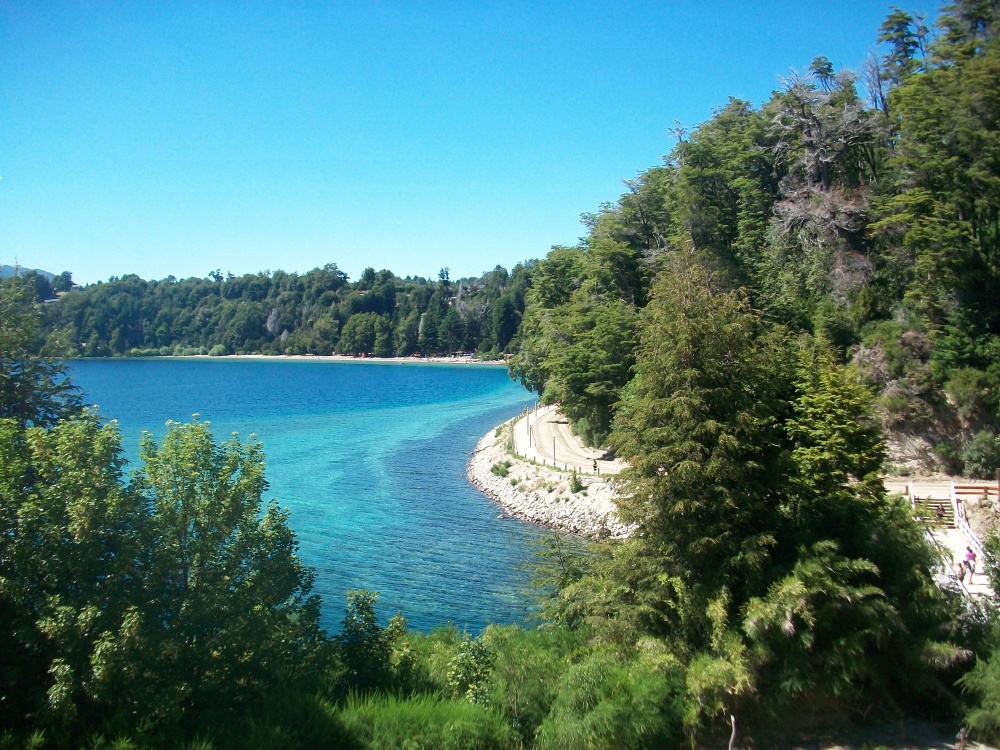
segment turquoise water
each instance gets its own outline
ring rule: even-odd
[[[303,559],[316,570],[316,592],[323,597],[323,625],[336,630],[343,617],[344,592],[355,587],[380,591],[379,612],[383,618],[401,610],[413,628],[423,630],[450,621],[476,634],[489,622],[520,622],[529,615],[528,577],[522,568],[538,529],[510,519],[497,519],[500,509],[466,482],[465,465],[478,438],[519,411],[533,396],[509,380],[502,367],[349,362],[158,359],[152,360],[78,360],[71,363],[73,378],[106,418],[118,419],[127,456],[135,462],[140,430],[161,437],[167,420],[188,421],[195,412],[210,423],[218,441],[235,431],[245,438],[253,433],[264,443],[271,496],[289,509]]]

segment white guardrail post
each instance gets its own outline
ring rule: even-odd
[[[961,530],[979,559],[985,561],[985,555],[984,548],[968,522],[964,507],[964,502],[959,502],[959,498],[953,481],[951,495],[957,527]]]

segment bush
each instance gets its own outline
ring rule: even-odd
[[[947,474],[958,474],[963,472],[963,459],[953,444],[947,440],[936,442],[933,448],[933,452],[938,464],[938,469]]]
[[[342,679],[341,691],[364,693],[389,688],[393,676],[391,635],[378,623],[375,608],[378,593],[365,590],[348,590],[347,594],[347,605],[341,631],[335,640],[339,647],[346,671]]]
[[[448,666],[447,679],[448,687],[453,697],[466,699],[471,702],[486,705],[485,686],[495,660],[495,653],[480,639],[465,639]]]
[[[974,706],[965,717],[970,728],[987,740],[994,740],[1000,738],[1000,654],[996,649],[987,661],[978,661],[974,669],[963,676],[959,681],[964,691],[974,697]]]
[[[226,356],[228,352],[224,344],[216,344],[208,352],[209,356]]]
[[[893,321],[880,321],[865,326],[862,333],[862,345],[869,349],[876,349],[880,351],[884,360],[887,376],[892,379],[901,378],[912,363],[912,352],[902,345],[902,336],[906,331],[906,327],[900,323]]]
[[[454,658],[466,638],[453,623],[433,628],[429,634],[423,634],[412,632],[407,632],[407,644],[411,657],[417,666],[417,675],[421,681],[414,685],[415,690],[445,692],[449,692],[449,672]]]
[[[372,750],[480,750],[512,750],[518,746],[516,734],[501,715],[466,701],[445,699],[431,695],[419,695],[407,700],[394,696],[361,698],[353,695],[339,715],[344,726]]]
[[[207,348],[203,347],[199,347],[178,345],[174,349],[174,356],[194,356],[199,355],[203,356],[208,354]]]
[[[579,645],[575,638],[576,634],[564,629],[538,629],[526,630],[516,626],[490,625],[480,638],[492,654],[492,667],[487,684],[487,705],[503,711],[518,731],[526,744],[530,746],[539,726],[549,712],[559,678],[566,668],[566,653]]]
[[[502,478],[506,478],[509,474],[509,468],[512,463],[508,460],[495,463],[491,468],[491,473]]]
[[[665,674],[655,668],[639,663],[624,663],[611,654],[597,653],[570,669],[563,677],[550,713],[538,729],[536,747],[542,750],[572,750],[585,747],[594,750],[619,750],[647,748],[678,747],[683,744],[682,725],[681,678],[676,674]]]
[[[997,468],[1000,468],[1000,437],[988,430],[983,430],[976,434],[963,451],[961,456],[965,475],[979,479],[991,479],[995,477]]]
[[[132,348],[127,352],[127,356],[132,357],[154,357],[163,355],[161,349],[157,348]],[[169,348],[168,353],[169,355]]]
[[[294,750],[320,747],[330,750],[354,750],[362,747],[343,726],[333,707],[328,703],[315,696],[293,693],[277,695],[264,703],[262,710],[240,729],[232,728],[221,737],[216,737],[211,746],[216,748],[237,747],[247,750],[268,750],[275,748]]]
[[[949,399],[954,403],[956,414],[967,425],[975,425],[987,421],[995,421],[997,410],[996,390],[997,386],[995,378],[985,372],[971,368],[962,368],[955,371],[944,387]]]

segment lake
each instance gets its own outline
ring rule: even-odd
[[[344,615],[344,591],[360,587],[380,592],[378,612],[383,619],[401,610],[412,628],[424,631],[449,621],[476,634],[489,622],[518,623],[530,615],[530,579],[523,567],[541,530],[515,520],[498,518],[502,510],[467,482],[464,467],[478,439],[532,401],[534,396],[509,380],[505,367],[300,360],[166,359],[138,360],[74,360],[69,363],[74,380],[86,393],[85,402],[98,405],[103,417],[119,421],[126,456],[135,463],[141,430],[162,437],[167,420],[188,421],[195,412],[210,423],[219,443],[235,431],[244,439],[254,433],[264,445],[271,496],[290,510],[290,524],[299,538],[301,558],[316,571],[315,591],[323,598],[323,625],[336,631]]]

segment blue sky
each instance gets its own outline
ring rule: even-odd
[[[739,2],[723,0],[639,2],[154,2],[0,0],[0,262],[72,273],[83,284],[135,272],[145,278],[204,276],[215,269],[239,274],[269,269],[302,272],[332,262],[356,279],[366,266],[430,278],[447,265],[454,279],[545,255],[553,244],[574,244],[584,232],[578,217],[621,195],[622,181],[659,162],[672,147],[671,124],[697,125],[733,95],[760,105],[792,70],[806,71],[814,56],[824,54],[838,67],[859,68],[890,8],[886,2]]]

